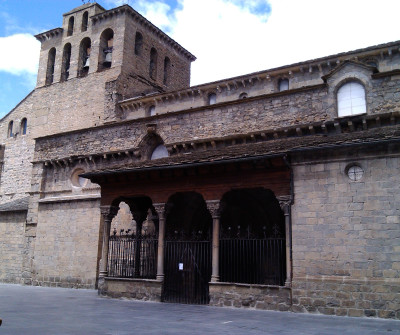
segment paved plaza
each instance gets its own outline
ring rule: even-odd
[[[357,318],[299,314],[287,312],[260,311],[244,309],[219,308],[215,307],[145,302],[103,298],[98,296],[96,291],[59,288],[53,288],[0,284],[0,318],[4,319],[0,331],[0,335],[17,334],[27,335],[68,334],[113,334],[117,335],[128,334],[261,334],[284,335],[288,334],[303,335],[343,335],[350,334],[359,335],[400,334],[400,321],[364,318]]]

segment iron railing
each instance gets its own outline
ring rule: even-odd
[[[167,234],[165,242],[165,275],[162,300],[166,302],[198,304],[207,304],[209,301],[209,295],[208,284],[211,278],[211,245],[208,234],[204,234],[200,232],[193,233],[188,236],[182,233],[175,232],[175,234]]]
[[[112,277],[127,278],[132,278],[155,279],[157,271],[157,257],[158,239],[156,234],[148,234],[144,235],[138,234],[126,234],[117,235],[115,231],[114,233],[109,239],[108,272],[108,276]]]
[[[271,285],[276,285],[283,286],[286,279],[286,242],[284,237],[276,236],[271,237],[263,236],[255,236],[251,234],[242,234],[238,233],[233,236],[229,233],[221,233],[220,244],[220,280],[224,282]]]

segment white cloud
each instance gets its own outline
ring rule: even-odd
[[[38,61],[40,49],[40,44],[31,34],[15,34],[7,37],[0,37],[0,43],[2,52],[0,54],[0,71],[8,72],[14,75],[37,75]]]
[[[307,60],[387,42],[399,39],[398,26],[398,14],[400,10],[400,1],[382,0],[378,3],[371,0],[358,1],[340,0],[331,3],[319,0],[269,0],[271,11],[269,16],[256,11],[266,1],[258,0],[247,1],[237,0],[180,0],[181,7],[176,10],[170,36],[198,57],[192,66],[192,84],[196,84],[225,78]]]

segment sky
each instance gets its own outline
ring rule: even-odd
[[[191,85],[205,83],[267,69],[383,43],[400,40],[399,16],[400,10],[400,0],[237,0],[98,0],[99,4],[108,9],[127,3],[198,58],[192,65]],[[62,14],[82,4],[82,0],[0,0],[0,117],[6,115],[35,87],[40,48],[40,44],[32,35],[62,26]]]

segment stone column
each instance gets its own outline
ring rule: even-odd
[[[157,262],[157,280],[162,282],[164,279],[164,249],[165,227],[165,203],[158,203],[153,205],[158,215],[159,223],[158,249]]]
[[[100,208],[104,223],[103,224],[103,235],[102,256],[100,262],[99,278],[103,278],[107,276],[108,272],[107,270],[108,264],[109,239],[110,233],[111,224],[112,220],[118,212],[119,207],[111,206],[101,206]]]
[[[286,249],[286,272],[287,278],[286,276],[285,286],[289,287],[291,286],[292,274],[292,261],[291,252],[292,248],[291,243],[292,239],[291,238],[290,215],[290,205],[291,203],[289,199],[283,199],[279,201],[279,202],[285,218],[285,227]]]
[[[206,201],[207,207],[213,219],[213,223],[212,246],[212,271],[211,282],[219,282],[220,278],[219,277],[219,244],[220,222],[220,208],[219,210],[220,200],[210,200]]]

